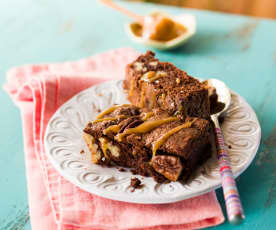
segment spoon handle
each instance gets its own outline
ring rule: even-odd
[[[221,174],[222,185],[227,213],[229,222],[232,224],[238,224],[242,222],[245,217],[244,214],[238,191],[236,184],[231,167],[230,160],[224,144],[224,138],[216,115],[212,115],[212,119],[215,125],[216,142],[217,148],[217,154],[219,166],[220,176]]]
[[[133,19],[141,24],[143,24],[143,16],[135,14],[134,12],[127,10],[127,9],[120,6],[116,4],[111,0],[101,0],[99,1],[109,7],[121,12],[122,13]]]

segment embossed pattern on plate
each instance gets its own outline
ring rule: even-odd
[[[93,120],[98,113],[99,109],[103,110],[114,104],[130,103],[127,100],[122,88],[122,81],[110,81],[92,87],[81,92],[63,105],[53,116],[48,124],[44,140],[46,152],[52,163],[62,176],[82,189],[94,194],[108,198],[127,202],[142,203],[167,203],[179,201],[211,191],[221,186],[219,174],[215,156],[203,165],[198,171],[194,179],[184,185],[178,182],[172,182],[168,184],[158,184],[151,178],[144,178],[137,176],[142,180],[144,187],[133,192],[129,185],[132,175],[129,171],[125,172],[120,172],[115,168],[105,168],[94,164],[90,162],[90,155],[88,150],[82,137],[82,130],[85,126],[87,122]],[[231,105],[225,116],[225,120],[222,127],[226,145],[232,145],[228,150],[230,157],[234,174],[236,176],[240,175],[249,165],[255,156],[260,142],[261,134],[260,126],[255,113],[242,97],[232,91],[232,100]],[[86,150],[84,154],[79,154],[82,149]]]

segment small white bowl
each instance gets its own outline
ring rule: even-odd
[[[134,42],[142,44],[149,47],[161,50],[165,50],[174,48],[181,45],[186,42],[195,34],[196,30],[196,20],[195,16],[188,14],[183,14],[175,16],[171,16],[165,13],[161,12],[154,12],[151,14],[155,14],[157,13],[165,16],[170,18],[174,21],[175,21],[184,26],[187,30],[186,32],[172,40],[166,41],[165,42],[161,41],[152,40],[141,36],[138,36],[133,32],[132,27],[133,25],[137,24],[136,22],[128,23],[125,28],[127,33],[129,36]]]

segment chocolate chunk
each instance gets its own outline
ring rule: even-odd
[[[161,155],[156,155],[152,160],[152,166],[154,169],[156,171],[164,176],[168,179],[172,181],[177,181],[182,171],[183,167],[181,163],[180,158],[175,156]]]
[[[132,121],[128,124],[120,129],[119,133],[125,132],[123,131],[126,129],[133,128],[141,124],[142,123],[144,122],[140,120],[137,120],[137,118],[134,118],[133,121]]]
[[[123,131],[128,128],[132,128],[137,126],[142,123],[141,119],[140,121],[139,118],[135,116],[136,117],[131,117],[124,120],[120,123],[120,127],[121,127],[119,131],[119,133],[125,132]]]

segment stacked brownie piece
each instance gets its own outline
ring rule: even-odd
[[[210,156],[210,144],[212,136],[212,125],[210,121],[210,105],[208,93],[208,89],[205,85],[169,63],[160,62],[154,57],[154,53],[149,51],[127,66],[126,71],[126,78],[124,82],[124,89],[126,90],[129,101],[133,104],[115,105],[103,112],[93,121],[88,123],[84,130],[84,138],[92,155],[92,160],[94,163],[108,166],[114,165],[131,168],[134,173],[146,176],[152,176],[157,182],[185,180],[195,171],[198,166],[207,160]]]
[[[180,115],[183,117],[189,116],[209,119],[210,115],[210,106],[208,94],[208,89],[205,84],[190,76],[170,63],[166,62],[159,62],[159,60],[154,57],[154,52],[148,51],[145,55],[141,55],[138,59],[128,65],[126,69],[126,78],[124,82],[124,87],[128,94],[128,98],[131,103],[140,107],[144,107],[148,109],[157,108],[165,111],[171,115]]]

